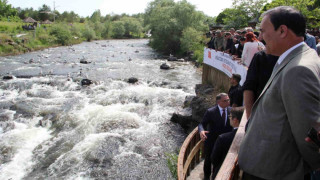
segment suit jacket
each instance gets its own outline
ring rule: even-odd
[[[219,171],[220,168],[226,156],[234,138],[237,131],[237,129],[235,129],[230,132],[219,135],[214,145],[213,150],[211,154],[211,161],[213,165],[213,174],[212,179],[214,179]]]
[[[263,91],[253,106],[251,118],[249,119],[250,123],[247,131],[239,150],[239,166],[246,172],[255,176],[266,179],[297,180],[303,179],[304,174],[313,169],[320,168],[320,154],[316,145],[305,141],[306,134],[311,127],[315,127],[319,132],[320,128],[320,60],[315,51],[310,49],[305,43],[288,54],[277,70],[273,72]]]
[[[222,119],[219,109],[218,105],[208,109],[205,114],[201,122],[198,127],[199,132],[205,130],[210,132],[207,134],[207,138],[205,142],[205,146],[208,146],[212,148],[213,144],[214,146],[215,141],[219,135],[223,133],[229,132],[233,129],[232,128],[230,125],[228,116],[230,113],[231,108],[229,106],[227,109],[227,119],[228,121],[226,125],[225,124],[225,120]]]

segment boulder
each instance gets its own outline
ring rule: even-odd
[[[81,82],[81,86],[88,86],[94,83],[93,82],[93,81],[89,79],[82,79]]]
[[[171,121],[175,123],[177,123],[184,129],[186,133],[190,133],[198,124],[198,122],[194,121],[192,117],[191,109],[190,108],[186,108],[186,109],[181,110],[183,111],[173,113],[173,114],[170,120]]]
[[[177,61],[178,60],[177,57],[172,56],[168,56],[170,57],[166,60],[171,61]]]
[[[130,77],[128,80],[128,83],[134,84],[134,83],[138,82],[138,79],[134,77]]]
[[[186,96],[183,108],[185,108],[184,109],[180,111],[173,114],[171,120],[172,122],[179,123],[184,130],[188,133],[189,133],[201,122],[206,110],[215,105],[215,99],[216,95],[220,92],[216,91],[213,86],[209,85],[197,84],[195,90],[196,92],[196,96]]]
[[[81,59],[80,62],[82,64],[89,64],[91,62],[86,61],[88,60]]]
[[[7,75],[3,77],[3,80],[8,80],[13,79],[13,76],[11,75]]]
[[[160,66],[160,69],[169,70],[171,68],[168,64],[164,63]]]

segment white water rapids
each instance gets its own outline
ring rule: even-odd
[[[16,56],[0,57],[0,76],[11,74],[18,77],[10,80],[0,80],[0,180],[41,179],[172,179],[168,166],[165,153],[176,153],[185,138],[185,134],[179,125],[170,122],[171,114],[181,108],[186,96],[194,94],[195,84],[200,83],[200,75],[191,63],[179,62],[172,63],[176,68],[166,71],[159,68],[165,60],[160,58],[152,49],[147,46],[148,40],[110,40],[84,43],[70,47],[58,47]],[[85,87],[80,86],[80,82],[84,77],[93,80],[95,84]],[[135,84],[126,83],[129,77],[135,77],[140,80]],[[83,58],[92,63],[83,65],[78,62]]]

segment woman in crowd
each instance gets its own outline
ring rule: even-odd
[[[246,39],[246,44],[245,42],[244,46],[241,59],[243,64],[249,67],[250,64],[255,53],[264,49],[266,47],[255,37],[254,33],[250,32],[249,32],[245,35]]]

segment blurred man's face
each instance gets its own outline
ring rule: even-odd
[[[221,108],[225,108],[229,106],[230,105],[230,101],[229,96],[222,96],[220,100],[218,100],[217,104],[218,102],[218,104]]]
[[[279,31],[280,28],[277,30],[274,30],[274,27],[270,20],[269,16],[265,16],[262,21],[261,24],[261,34],[262,38],[266,43],[266,49],[268,53],[274,55],[278,56],[282,53],[279,54],[279,45],[278,41],[280,40],[279,33],[278,31]]]

